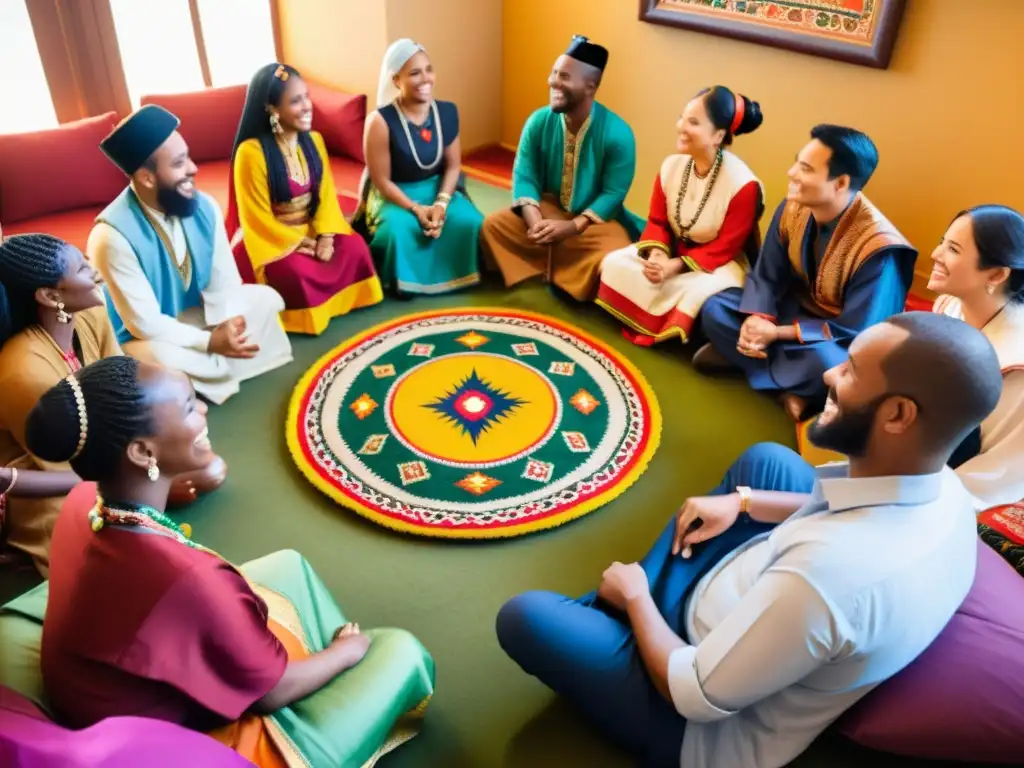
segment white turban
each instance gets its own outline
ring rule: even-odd
[[[400,94],[394,83],[394,78],[411,58],[421,51],[425,51],[423,46],[408,38],[404,38],[396,41],[390,45],[385,54],[382,65],[378,91],[378,107],[384,106],[392,102]]]

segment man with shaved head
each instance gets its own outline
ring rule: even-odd
[[[547,592],[521,594],[502,607],[496,627],[502,647],[523,669],[572,701],[611,738],[649,765],[776,767],[789,763],[850,706],[919,656],[941,632],[972,586],[976,562],[976,524],[972,498],[946,463],[956,446],[994,409],[1002,389],[997,355],[981,332],[962,322],[933,313],[906,313],[866,329],[851,343],[849,359],[824,374],[828,403],[808,434],[817,445],[847,454],[848,461],[813,469],[791,450],[775,444],[756,445],[741,456],[710,495],[688,499],[641,564],[609,566],[596,593],[577,600]]]
[[[636,150],[633,133],[624,120],[594,100],[610,55],[606,49],[577,34],[566,51],[556,61],[548,80],[550,104],[531,115],[523,130],[513,170],[513,207],[487,217],[481,234],[486,256],[498,266],[508,287],[533,277],[543,277],[578,300],[590,300],[596,291],[600,263],[605,254],[628,245],[641,233],[622,205],[634,179]]]

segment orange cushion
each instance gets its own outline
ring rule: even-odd
[[[329,154],[347,157],[360,164],[365,162],[363,150],[363,131],[367,110],[367,100],[365,95],[352,95],[321,85],[307,81],[313,106],[313,128],[322,135]]]
[[[20,134],[0,135],[0,220],[7,226],[30,219],[82,207],[108,204],[126,185],[126,178],[108,159],[98,147],[118,122],[115,111],[106,114],[69,123],[54,129]]]
[[[191,158],[198,164],[214,160],[229,160],[245,101],[247,86],[238,85],[177,94],[149,95],[141,98],[141,105],[158,104],[174,114],[182,121],[179,130],[189,146]]]
[[[72,244],[84,252],[86,247],[89,235],[96,218],[106,205],[84,207],[71,211],[45,215],[12,224],[3,221],[3,236],[8,237],[17,234],[35,233],[39,232],[52,235]]]

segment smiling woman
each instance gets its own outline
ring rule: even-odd
[[[50,536],[64,496],[79,480],[66,463],[44,461],[29,451],[25,432],[27,416],[43,393],[63,378],[100,359],[122,354],[107,314],[100,276],[77,248],[51,236],[38,234],[11,236],[0,245],[0,390],[4,393],[0,401],[0,466],[52,472],[58,485],[64,480],[60,491],[45,498],[10,498],[5,533],[8,545],[32,557],[44,577],[48,570]],[[213,490],[223,481],[226,469],[222,460],[217,458],[208,471],[182,477],[172,490],[175,503],[193,501],[199,493]]]
[[[319,133],[311,131],[313,109],[306,83],[295,68],[275,62],[260,68],[250,83],[233,151],[226,227],[232,238],[235,259],[241,274],[249,281],[271,286],[283,296],[286,308],[281,319],[289,332],[320,334],[333,318],[379,302],[383,295],[365,242],[352,231],[341,210],[325,145]]]
[[[435,72],[428,54],[422,46],[409,38],[394,42],[384,56],[378,91],[378,109],[367,120],[364,144],[368,171],[361,184],[360,208],[356,215],[357,225],[371,237],[371,250],[384,284],[398,294],[438,294],[479,283],[478,243],[483,217],[467,196],[461,173],[461,146],[458,109],[454,103],[434,100]]]

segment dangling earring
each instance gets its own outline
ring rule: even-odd
[[[150,481],[155,483],[160,477],[160,471],[157,465],[157,462],[155,458],[151,456],[148,462],[147,474]]]
[[[992,284],[987,284],[986,286],[986,290],[987,294],[992,295],[994,294],[995,290],[995,286]]]
[[[271,113],[269,118],[271,129],[273,133],[278,134],[282,133],[282,130],[279,117],[276,113]]]
[[[71,314],[65,311],[65,306],[63,302],[57,302],[57,314],[56,318],[59,323],[66,324],[70,323],[72,318]]]

